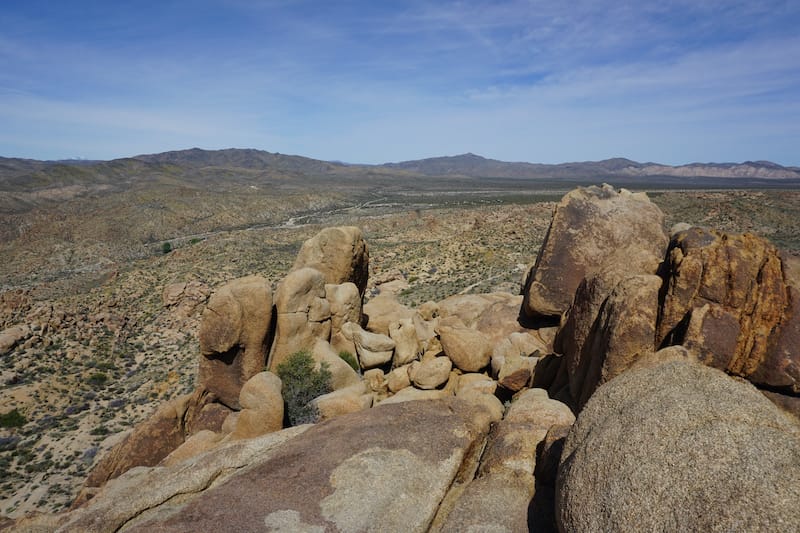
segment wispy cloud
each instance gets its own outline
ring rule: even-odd
[[[608,1],[478,0],[391,3],[358,1],[327,3],[309,1],[177,0],[137,10],[122,3],[75,2],[67,6],[15,6],[0,13],[0,65],[0,154],[34,157],[109,157],[195,145],[209,147],[248,146],[324,158],[374,162],[470,151],[504,159],[556,161],[623,156],[679,163],[697,159],[770,159],[798,165],[800,73],[799,4],[790,1],[716,0]]]

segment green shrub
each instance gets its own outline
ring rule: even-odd
[[[105,373],[99,372],[93,374],[87,379],[88,383],[94,387],[101,388],[105,385],[108,380],[108,376]]]
[[[162,252],[163,254],[167,254],[171,252],[172,250],[172,246],[170,242],[164,242],[162,245]]]
[[[317,409],[310,402],[315,398],[331,391],[331,373],[326,363],[322,363],[319,370],[314,370],[315,362],[308,351],[299,351],[291,355],[276,368],[276,372],[282,381],[282,393],[286,408],[286,415],[291,426],[316,422],[319,416]]]
[[[8,428],[17,427],[22,427],[27,421],[25,417],[15,408],[11,411],[0,415],[0,427]]]
[[[360,372],[359,364],[356,358],[353,354],[348,351],[344,350],[339,352],[339,357],[343,360],[348,363],[349,366],[353,368],[356,372]]]

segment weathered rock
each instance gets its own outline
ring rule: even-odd
[[[382,292],[363,305],[363,313],[367,318],[368,321],[366,327],[367,331],[389,336],[389,326],[393,323],[406,318],[412,318],[415,313],[412,309],[399,302],[395,294],[388,292]]]
[[[282,383],[279,377],[271,372],[266,371],[255,375],[244,384],[241,391],[239,401],[242,408],[231,436],[234,439],[252,438],[267,433],[278,431],[283,428],[284,412],[284,401],[281,393],[282,389]]]
[[[191,435],[203,430],[209,430],[215,432],[224,432],[222,428],[225,421],[230,414],[235,411],[222,404],[215,401],[215,397],[207,392],[201,391],[195,391],[184,416],[184,434]]]
[[[310,351],[319,339],[330,340],[331,324],[330,304],[325,298],[325,277],[318,271],[311,268],[301,268],[288,274],[279,285],[276,292],[275,303],[277,317],[275,337],[269,359],[269,369],[274,370],[289,356],[297,351],[306,350]]]
[[[683,344],[696,352],[706,364],[743,377],[758,384],[800,395],[800,291],[786,283],[791,278],[777,249],[766,241],[752,235],[733,235],[694,227],[675,235],[671,241],[663,271],[666,288],[657,331],[657,342],[661,345]]]
[[[200,341],[199,386],[215,394],[220,402],[232,408],[238,408],[238,395],[243,383],[263,369],[266,359],[266,341],[272,319],[272,292],[267,280],[259,276],[249,276],[229,282],[218,289],[211,297],[203,313],[199,335]]]
[[[795,417],[800,423],[800,397],[786,395],[764,390],[759,390],[763,394],[778,407],[785,412]]]
[[[422,319],[426,321],[431,321],[439,316],[439,307],[437,302],[432,301],[428,301],[418,306],[417,311]]]
[[[368,392],[364,383],[358,383],[345,388],[336,390],[330,393],[319,396],[312,401],[318,411],[320,421],[370,408],[373,402],[373,394]]]
[[[369,261],[368,247],[362,236],[360,228],[351,226],[326,228],[303,244],[294,263],[293,270],[298,270],[304,268],[313,268],[322,273],[327,283],[334,284],[341,284],[347,282],[353,282],[358,288],[360,295],[364,294],[368,279]]]
[[[498,422],[486,446],[476,478],[469,482],[447,516],[442,531],[528,531],[529,510],[535,487],[533,474],[536,463],[537,448],[551,426],[557,423],[571,423],[575,419],[567,406],[548,398],[546,392],[540,389],[532,389],[519,395],[511,405],[504,420]]]
[[[389,325],[389,335],[395,343],[394,352],[392,363],[395,368],[409,363],[414,360],[419,358],[423,351],[420,341],[417,336],[417,330],[412,319],[403,319]]]
[[[517,392],[530,385],[538,359],[534,357],[510,356],[503,358],[498,371],[497,378],[498,384],[508,391]]]
[[[187,439],[184,443],[179,446],[160,462],[158,466],[172,466],[183,462],[190,458],[206,452],[217,446],[223,437],[223,435],[210,430],[201,430]]]
[[[460,376],[456,390],[456,396],[468,390],[476,390],[476,391],[488,394],[494,394],[497,387],[497,382],[490,377],[484,374],[468,373]]]
[[[395,368],[387,374],[387,387],[390,392],[395,393],[411,385],[409,374],[410,367],[408,364],[400,367]]]
[[[351,283],[346,283],[338,285],[325,284],[325,295],[330,305],[331,317],[331,329],[330,344],[336,352],[345,351],[355,355],[355,345],[352,340],[347,338],[342,331],[342,326],[348,322],[360,324],[362,311],[361,296],[355,284]]]
[[[453,396],[449,392],[439,389],[423,390],[410,386],[399,391],[395,394],[381,401],[379,405],[387,405],[412,401],[420,401],[441,400]]]
[[[644,193],[631,193],[623,189],[618,192],[608,185],[598,187],[578,188],[565,195],[557,206],[546,237],[526,282],[523,306],[524,313],[531,318],[560,316],[569,306],[578,285],[598,267],[608,268],[614,264],[638,274],[641,270],[630,262],[643,252],[648,256],[663,257],[668,240],[663,228],[664,216],[658,207],[650,201]]]
[[[364,383],[369,391],[376,393],[381,397],[388,394],[388,387],[384,372],[378,368],[367,370],[364,374]]]
[[[452,367],[452,361],[446,357],[433,357],[431,358],[424,358],[420,361],[415,361],[411,363],[409,371],[409,376],[414,386],[424,390],[434,389],[446,383],[449,378]]]
[[[796,502],[800,500],[800,427],[747,383],[734,380],[717,370],[686,360],[668,360],[659,352],[599,388],[588,402],[566,440],[557,479],[557,518],[560,531],[790,531],[800,529]]]
[[[4,355],[12,350],[18,343],[26,338],[30,333],[30,328],[26,325],[15,325],[0,332],[0,355]]]
[[[188,317],[194,315],[196,311],[208,298],[209,288],[206,284],[199,281],[194,280],[187,282],[177,282],[166,285],[162,291],[162,302],[165,308],[173,308],[177,315],[183,317]]]
[[[488,412],[492,423],[496,423],[501,421],[505,412],[505,408],[502,402],[496,396],[487,393],[475,388],[469,388],[462,391],[456,395],[459,399],[481,406]]]
[[[547,392],[542,389],[530,389],[523,392],[516,397],[509,408],[502,423],[498,425],[484,454],[479,474],[488,474],[502,471],[510,473],[522,473],[530,476],[530,485],[533,489],[533,474],[536,464],[537,445],[544,439],[550,427],[557,425],[570,425],[576,420],[568,406],[548,397]]]
[[[312,351],[312,357],[316,362],[315,369],[319,370],[320,366],[325,362],[331,374],[331,386],[334,391],[352,386],[362,382],[358,372],[354,369],[336,353],[331,345],[323,340],[317,340]]]
[[[203,531],[218,528],[220,524],[233,531],[288,530],[297,531],[427,531],[463,464],[475,463],[490,423],[483,410],[456,399],[395,405],[385,405],[332,419],[307,429],[301,439],[292,439],[291,429],[246,441],[239,441],[193,459],[190,465],[144,470],[119,480],[87,507],[64,516],[63,529],[71,531],[153,531]]]
[[[440,325],[438,329],[441,344],[446,355],[456,367],[466,372],[476,372],[486,367],[490,362],[492,346],[483,333],[466,327]]]
[[[347,323],[343,330],[346,336],[353,339],[355,343],[360,365],[364,369],[369,369],[386,364],[391,360],[395,346],[395,342],[388,336],[363,330],[361,327],[353,323]]]
[[[185,395],[161,405],[151,417],[134,427],[129,434],[93,467],[84,483],[84,488],[75,503],[79,505],[89,499],[98,488],[103,486],[108,480],[113,479],[136,466],[155,466],[184,442],[183,420],[192,395]]]
[[[528,480],[515,476],[491,475],[477,478],[469,482],[449,513],[440,530],[444,533],[480,532],[495,533],[528,532],[528,509],[532,494]]]
[[[457,317],[464,326],[480,331],[493,344],[512,333],[524,331],[523,327],[519,322],[519,312],[523,297],[502,292],[498,293],[452,295],[438,303],[438,314],[440,319],[445,319]]]
[[[424,317],[418,312],[413,315],[411,319],[416,331],[416,336],[421,346],[422,352],[426,351],[430,344],[436,337],[436,327],[438,322],[438,318],[434,318],[429,320],[422,318]]]
[[[655,350],[654,338],[658,311],[658,298],[662,279],[654,275],[641,275],[629,276],[619,271],[605,271],[585,279],[577,289],[573,303],[555,340],[555,350],[564,355],[570,394],[574,401],[573,406],[579,411],[597,387],[624,371],[638,358]]]

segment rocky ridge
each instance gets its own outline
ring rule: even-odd
[[[387,291],[364,305],[343,305],[340,294],[358,294],[358,273],[366,271],[367,248],[357,229],[325,230],[344,244],[320,248],[314,264],[340,265],[325,273],[310,267],[302,254],[276,291],[274,330],[265,291],[249,306],[264,280],[245,278],[218,289],[212,299],[230,303],[208,306],[203,315],[199,365],[218,360],[227,366],[201,372],[195,391],[167,404],[135,430],[95,467],[73,512],[21,521],[18,528],[104,530],[185,530],[188,524],[236,523],[245,528],[363,531],[368,530],[456,530],[491,527],[497,530],[580,530],[572,516],[597,525],[601,517],[631,514],[625,495],[605,498],[597,510],[581,502],[582,481],[571,482],[573,473],[586,476],[599,456],[590,445],[578,455],[581,428],[598,423],[597,435],[618,423],[619,408],[603,399],[631,396],[644,406],[652,373],[636,371],[679,358],[682,370],[669,373],[679,390],[693,390],[699,406],[664,422],[669,430],[682,436],[723,393],[734,403],[749,405],[757,396],[760,418],[772,417],[781,428],[775,441],[787,443],[783,454],[767,457],[769,476],[791,476],[800,465],[798,421],[759,395],[753,385],[738,383],[721,371],[744,378],[770,390],[770,396],[797,397],[799,352],[789,343],[799,326],[793,303],[797,280],[789,260],[768,243],[752,235],[703,234],[700,228],[676,227],[668,240],[659,211],[647,198],[603,186],[569,193],[555,209],[548,238],[527,278],[551,294],[572,294],[559,309],[539,298],[503,293],[455,296],[411,309]],[[320,422],[311,428],[279,429],[275,351],[282,356],[295,349],[310,349],[316,361],[335,367],[337,390],[314,400]],[[647,482],[632,488],[652,512],[653,529],[711,530],[745,522],[757,530],[799,525],[795,516],[779,505],[756,517],[759,498],[786,500],[785,482],[764,480],[752,496],[757,500],[732,518],[724,510],[675,523],[675,503],[659,509],[659,499],[648,500]],[[701,460],[704,467],[720,470],[709,481],[721,495],[740,482],[741,464],[710,456]],[[582,242],[564,238],[589,226],[598,237],[629,231],[628,239],[584,243],[587,249],[573,253]],[[353,346],[360,373],[342,364],[332,346],[334,315],[342,346]],[[737,421],[714,413],[703,415],[735,433],[737,447],[756,446],[757,436],[735,430]],[[727,284],[728,292],[716,290],[714,272],[748,272],[750,268],[773,275],[741,276],[742,287]],[[652,438],[642,433],[642,449],[654,468],[671,472],[684,466],[647,450]],[[724,312],[723,324],[740,332],[721,349],[712,320]],[[693,279],[675,250],[695,260],[704,275]],[[581,272],[581,279],[565,281],[558,269]],[[646,406],[638,418],[663,422]],[[698,384],[712,378],[720,385],[705,392]],[[744,245],[718,253],[715,247],[730,242]],[[695,283],[684,297],[676,281]],[[681,392],[660,403],[681,402]],[[250,357],[269,368],[261,373]],[[142,491],[158,482],[158,492]]]

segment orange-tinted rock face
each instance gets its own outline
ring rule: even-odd
[[[675,235],[670,245],[662,271],[665,280],[656,341],[660,345],[682,344],[697,352],[706,364],[746,378],[757,384],[786,390],[795,393],[800,392],[800,352],[797,348],[800,335],[800,315],[797,308],[797,290],[787,284],[782,260],[778,250],[766,241],[753,235],[731,235],[695,227]]]

